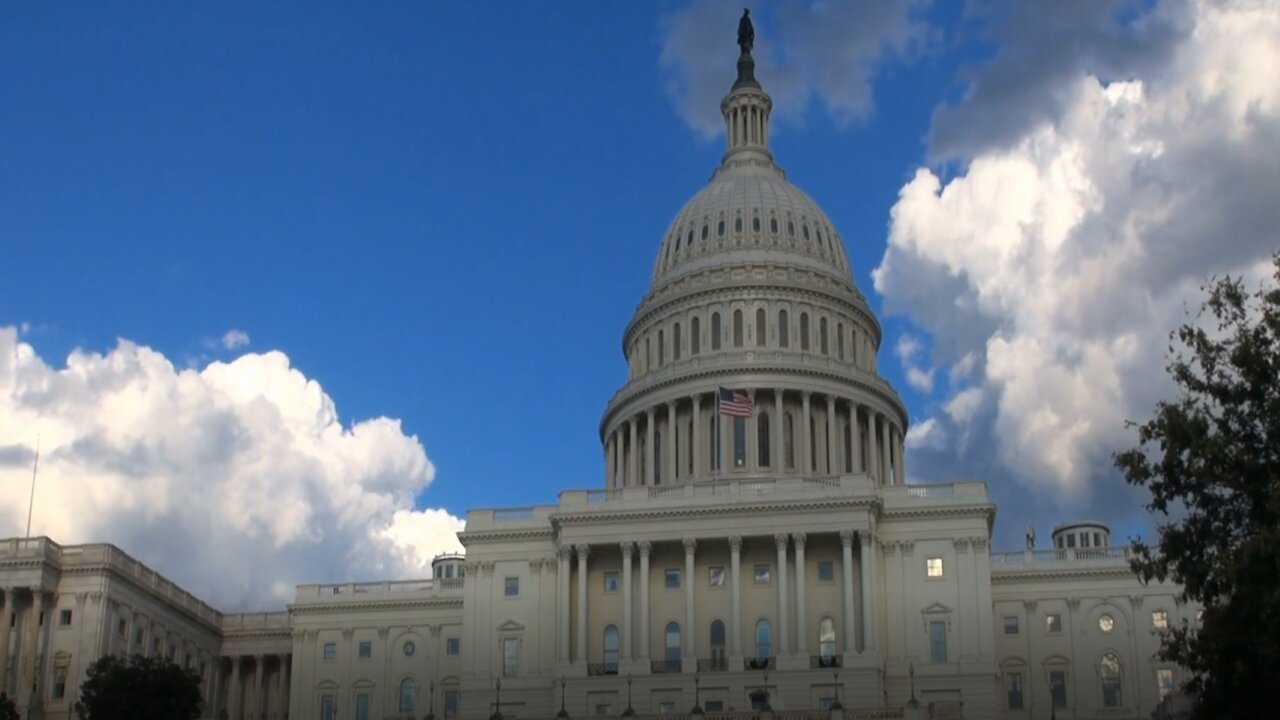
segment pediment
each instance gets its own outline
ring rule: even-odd
[[[922,614],[943,614],[952,613],[953,609],[939,602],[934,602],[922,610]]]
[[[521,632],[525,629],[525,626],[513,620],[509,619],[497,627],[498,632],[508,633]]]

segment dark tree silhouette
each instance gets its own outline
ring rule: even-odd
[[[126,660],[109,654],[94,662],[89,668],[87,678],[80,690],[80,698],[76,705],[76,712],[81,720],[194,720],[199,717],[202,702],[198,675],[164,659],[136,655]]]

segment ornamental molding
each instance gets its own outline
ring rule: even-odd
[[[1080,599],[1077,597],[1071,597],[1066,600],[1066,604],[1070,610],[1074,611],[1078,609],[1080,605]]]
[[[478,543],[504,542],[516,540],[527,540],[552,539],[551,529],[544,527],[515,530],[494,530],[463,532],[457,534],[458,541],[465,547],[469,547],[473,542]]]
[[[1040,569],[1033,566],[996,566],[991,574],[991,584],[1005,584],[1025,582],[1029,580],[1066,580],[1093,577],[1100,578],[1133,577],[1132,572],[1126,567],[1091,567],[1061,567],[1049,569]]]
[[[416,600],[397,600],[379,601],[373,600],[349,603],[326,603],[302,606],[291,606],[290,611],[296,615],[311,615],[346,611],[351,610],[388,610],[409,609],[462,608],[462,597],[455,598],[427,598]],[[316,630],[310,630],[311,634]]]
[[[495,561],[482,561],[480,564],[480,569],[485,577],[492,577],[495,570]]]
[[[1024,608],[1029,612],[1034,613],[1036,610],[1039,601],[1033,599],[1023,600]]]
[[[969,540],[975,552],[982,552],[987,550],[988,546],[988,539],[985,537],[971,537]]]
[[[888,557],[892,557],[896,556],[898,548],[898,541],[887,540],[880,543],[883,553]]]
[[[969,550],[970,544],[970,540],[966,538],[953,538],[953,546],[957,553],[965,553]]]
[[[914,550],[914,541],[910,540],[903,540],[898,543],[904,557],[907,556],[912,555]]]
[[[561,525],[578,525],[672,518],[732,516],[757,514],[761,512],[780,511],[839,510],[871,508],[879,501],[875,498],[859,497],[855,498],[818,498],[808,501],[742,504],[699,507],[675,506],[656,508],[641,508],[612,511],[575,512],[553,515],[551,523]]]
[[[797,550],[802,551],[805,549],[806,541],[806,533],[802,532],[792,533],[792,542]]]
[[[1141,595],[1130,595],[1128,599],[1129,599],[1131,605],[1134,609],[1138,609],[1142,608],[1144,603],[1145,597]]]

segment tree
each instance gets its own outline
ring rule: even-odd
[[[200,680],[196,674],[164,659],[136,655],[127,660],[108,654],[90,665],[87,678],[80,690],[80,698],[75,707],[80,720],[195,720],[199,716],[201,708]]]
[[[20,717],[14,700],[9,697],[4,692],[0,692],[0,720],[19,720]]]
[[[1139,445],[1114,457],[1128,482],[1150,490],[1148,509],[1159,516],[1157,545],[1135,541],[1132,566],[1144,582],[1169,578],[1183,586],[1184,597],[1204,606],[1198,627],[1186,622],[1163,637],[1160,658],[1179,663],[1193,673],[1187,689],[1197,697],[1196,718],[1266,717],[1274,710],[1276,663],[1280,655],[1280,255],[1273,256],[1275,285],[1247,292],[1242,281],[1228,277],[1212,281],[1199,316],[1171,334],[1169,372],[1180,393],[1176,400],[1158,403],[1154,418],[1138,426]]]

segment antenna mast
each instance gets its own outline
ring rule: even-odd
[[[26,532],[26,538],[30,538],[31,521],[34,502],[34,496],[37,473],[40,444],[40,437],[38,434],[34,461],[33,462],[33,471],[30,495]]]

